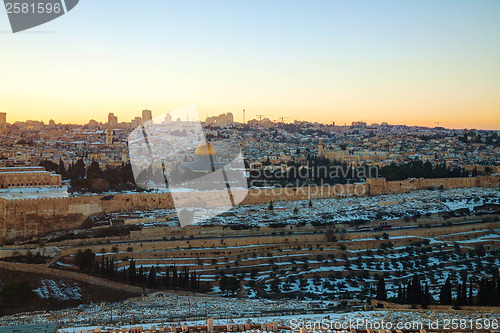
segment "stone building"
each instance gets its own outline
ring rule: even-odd
[[[0,167],[0,189],[23,187],[38,187],[57,186],[61,186],[61,176],[56,174],[52,174],[44,169],[43,167]]]

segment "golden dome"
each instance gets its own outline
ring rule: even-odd
[[[214,156],[216,155],[216,151],[214,146],[210,143],[206,142],[202,142],[196,149],[195,152],[195,156]]]

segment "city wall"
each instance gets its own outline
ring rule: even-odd
[[[29,237],[59,230],[65,230],[79,227],[88,216],[106,213],[158,209],[172,209],[174,205],[171,195],[167,193],[135,193],[133,194],[117,194],[111,198],[104,195],[74,196],[63,198],[48,198],[17,200],[10,200],[0,199],[0,241],[11,239]],[[473,178],[413,179],[401,181],[387,181],[383,178],[373,179],[368,179],[366,183],[315,187],[290,187],[279,189],[270,188],[266,189],[251,189],[241,205],[256,204],[264,204],[274,201],[287,201],[342,197],[401,193],[415,190],[433,188],[492,187],[500,187],[500,176],[481,176]],[[209,206],[218,205],[213,192],[207,191],[197,194],[199,200],[196,204]]]

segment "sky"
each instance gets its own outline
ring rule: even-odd
[[[354,121],[462,128],[500,129],[500,1],[423,0],[419,1],[365,0],[324,1],[266,0],[245,1],[193,0],[82,0],[72,11],[48,23],[13,35],[5,10],[0,10],[0,112],[7,112],[7,122],[28,119],[69,123],[87,123],[91,118],[105,123],[109,112],[114,112],[119,121],[129,121],[147,107],[155,116],[195,103],[201,118],[231,111],[237,121],[242,121],[242,109],[246,109],[246,121],[262,114],[275,121],[283,115],[288,123],[297,119],[342,125]]]

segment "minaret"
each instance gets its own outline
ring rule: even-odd
[[[322,139],[319,140],[318,149],[318,156],[321,157],[324,155],[324,146],[322,142]]]
[[[109,127],[106,131],[106,145],[108,145],[108,146],[113,144],[113,130],[110,128]]]

